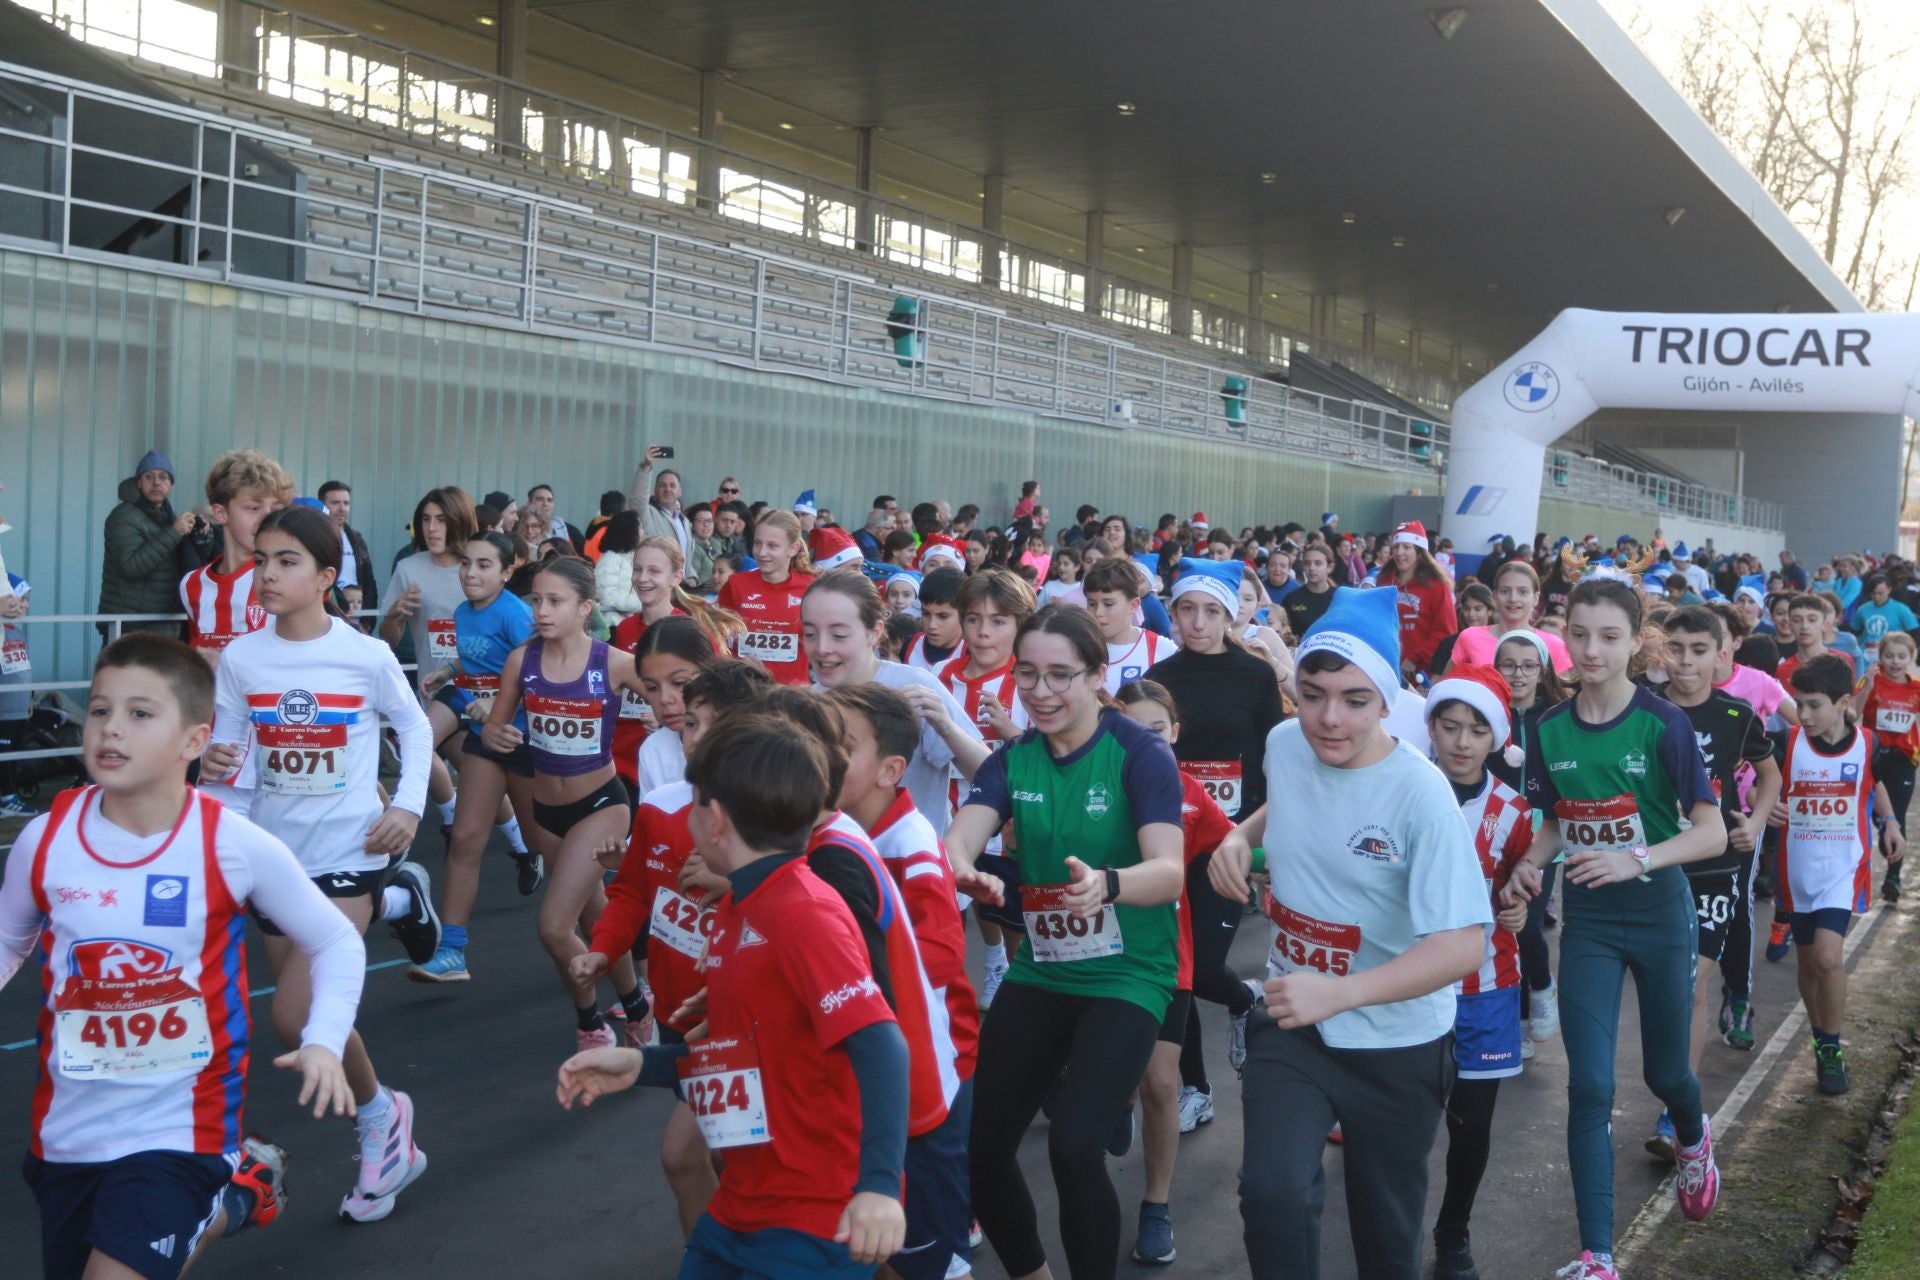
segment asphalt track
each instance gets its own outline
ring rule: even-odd
[[[639,1090],[569,1114],[554,1102],[554,1071],[574,1045],[570,1009],[536,937],[532,902],[516,896],[510,864],[497,846],[486,864],[470,955],[476,980],[464,986],[428,987],[404,980],[399,947],[379,928],[369,939],[369,976],[358,1022],[383,1079],[414,1094],[430,1168],[383,1223],[356,1226],[338,1221],[335,1208],[356,1174],[350,1121],[310,1119],[294,1107],[295,1079],[275,1069],[262,989],[272,984],[256,939],[250,940],[257,1049],[250,1074],[248,1123],[292,1151],[290,1208],[275,1227],[217,1246],[194,1276],[339,1280],[344,1277],[555,1277],[570,1280],[651,1280],[674,1275],[680,1249],[676,1218],[656,1153],[672,1098]],[[1578,1252],[1564,1146],[1564,1054],[1556,1039],[1500,1091],[1492,1160],[1475,1213],[1475,1252],[1487,1280],[1546,1277]],[[1179,1258],[1167,1269],[1122,1262],[1122,1274],[1233,1275],[1246,1272],[1235,1186],[1241,1153],[1239,1085],[1225,1062],[1225,1011],[1202,1006],[1217,1120],[1182,1139],[1173,1204]],[[1622,1011],[1620,1087],[1615,1110],[1617,1231],[1623,1238],[1665,1173],[1640,1148],[1660,1108],[1640,1083],[1637,1014],[1630,994]],[[30,966],[0,996],[0,1149],[24,1153],[35,1057],[31,1044],[38,987]],[[0,1277],[37,1276],[37,1212],[22,1180],[0,1178]],[[1323,1277],[1353,1277],[1337,1148],[1328,1148]],[[1756,961],[1758,1040],[1762,1047],[1795,1003],[1792,965]],[[1708,1105],[1719,1107],[1758,1059],[1714,1041],[1707,1049],[1703,1074]],[[1024,1166],[1046,1223],[1054,1205],[1042,1120],[1026,1143]],[[1139,1148],[1111,1164],[1122,1201],[1129,1250],[1142,1176]],[[1251,975],[1264,963],[1265,931],[1249,917],[1231,953],[1237,969]],[[1809,1068],[1797,1042],[1762,1072],[1769,1078]],[[1445,1148],[1444,1132],[1434,1152],[1429,1214],[1437,1208]],[[982,1249],[975,1272],[984,1280],[1005,1276],[989,1249]],[[439,840],[429,835],[419,844],[423,863],[437,872]],[[1055,1274],[1066,1277],[1056,1237],[1048,1236]],[[1877,930],[1885,911],[1861,923]]]

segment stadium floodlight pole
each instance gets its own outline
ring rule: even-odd
[[[1478,553],[1494,535],[1507,534],[1524,546],[1537,529],[1546,448],[1600,409],[1920,414],[1920,313],[1801,315],[1612,313],[1568,308],[1518,352],[1464,392],[1455,402],[1446,472],[1442,530],[1463,553]]]

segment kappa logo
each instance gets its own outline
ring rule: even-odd
[[[317,698],[311,692],[300,689],[292,689],[280,695],[275,708],[276,714],[282,723],[290,725],[312,725],[317,718],[319,711]]]
[[[1384,826],[1377,824],[1368,824],[1351,835],[1345,843],[1346,852],[1377,862],[1396,864],[1402,860],[1403,854],[1397,842]]]
[[[1630,751],[1621,758],[1620,765],[1623,771],[1630,776],[1639,777],[1646,777],[1648,770],[1648,761],[1644,753],[1637,751]]]
[[[184,927],[187,922],[188,897],[186,892],[188,885],[188,877],[182,876],[149,874],[146,878],[143,921],[149,927]]]
[[[82,977],[102,980],[117,981],[161,973],[171,966],[171,952],[165,949],[130,940],[116,939],[92,939],[75,943],[69,949],[69,968]]]
[[[1087,791],[1085,803],[1085,811],[1088,817],[1097,821],[1105,818],[1112,808],[1112,796],[1107,787],[1097,783]]]

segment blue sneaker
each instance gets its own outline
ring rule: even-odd
[[[1672,1164],[1676,1162],[1677,1142],[1674,1128],[1668,1112],[1663,1110],[1656,1123],[1653,1133],[1645,1142],[1645,1149],[1653,1156],[1665,1163]]]
[[[1169,1205],[1141,1202],[1137,1239],[1132,1255],[1136,1262],[1159,1265],[1171,1263],[1176,1257]]]
[[[1768,961],[1777,962],[1783,960],[1789,952],[1791,941],[1789,926],[1784,922],[1776,921],[1771,927],[1769,940],[1765,948],[1765,957]]]
[[[442,945],[435,952],[433,956],[426,964],[413,966],[408,969],[407,976],[412,981],[433,984],[468,982],[470,977],[463,949]]]

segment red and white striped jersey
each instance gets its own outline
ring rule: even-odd
[[[915,806],[911,794],[902,788],[871,833],[872,842],[904,896],[925,971],[937,997],[945,1002],[960,1080],[972,1077],[977,1051],[979,1024],[979,1006],[965,968],[966,952],[964,922],[957,905],[957,892],[950,863],[931,824]]]
[[[192,789],[171,831],[141,838],[116,826],[101,814],[97,786],[62,792],[49,814],[27,825],[9,857],[5,887],[0,892],[0,984],[17,969],[27,947],[36,946],[41,972],[37,1083],[32,1104],[32,1154],[53,1162],[104,1162],[146,1150],[220,1155],[240,1147],[250,1035],[244,938],[248,895],[314,957],[315,996],[303,1040],[341,1054],[352,1026],[366,960],[358,931],[305,876],[284,843]]]
[[[962,674],[968,662],[964,649],[935,674],[977,727],[984,740],[990,744],[1003,740],[1003,735],[990,722],[982,708],[983,695],[990,691],[1007,711],[1017,731],[1024,731],[1032,723],[1011,676],[1014,663],[1011,657],[1000,667],[976,677],[969,678]],[[970,783],[956,776],[950,787],[950,802],[955,813],[963,806]]]
[[[1135,640],[1129,645],[1109,644],[1104,688],[1110,694],[1116,694],[1123,685],[1143,678],[1154,664],[1172,655],[1179,647],[1169,638],[1139,627]]]
[[[221,574],[218,562],[205,565],[182,578],[179,589],[183,607],[188,616],[188,641],[194,648],[217,654],[235,639],[264,627],[267,619],[266,611],[254,599],[253,584],[254,566],[250,561],[232,574]]]
[[[815,829],[806,852],[810,856],[828,844],[857,853],[872,878],[880,906],[877,923],[886,941],[886,961],[892,988],[894,1012],[909,1050],[909,1136],[923,1136],[943,1123],[960,1084],[955,1046],[946,1002],[935,993],[922,960],[909,909],[883,858],[858,823],[842,812],[837,812]],[[953,902],[951,881],[947,901]]]
[[[1460,806],[1472,836],[1490,898],[1503,886],[1515,862],[1526,853],[1533,836],[1530,806],[1512,789],[1488,772],[1480,793]],[[1489,926],[1486,949],[1479,969],[1456,984],[1456,994],[1469,995],[1517,986],[1521,979],[1516,935],[1495,924]]]
[[[909,638],[902,652],[901,660],[904,664],[921,669],[938,676],[944,667],[956,660],[964,660],[966,653],[964,642],[960,644],[950,653],[937,659],[928,656],[925,632],[919,632]]]

